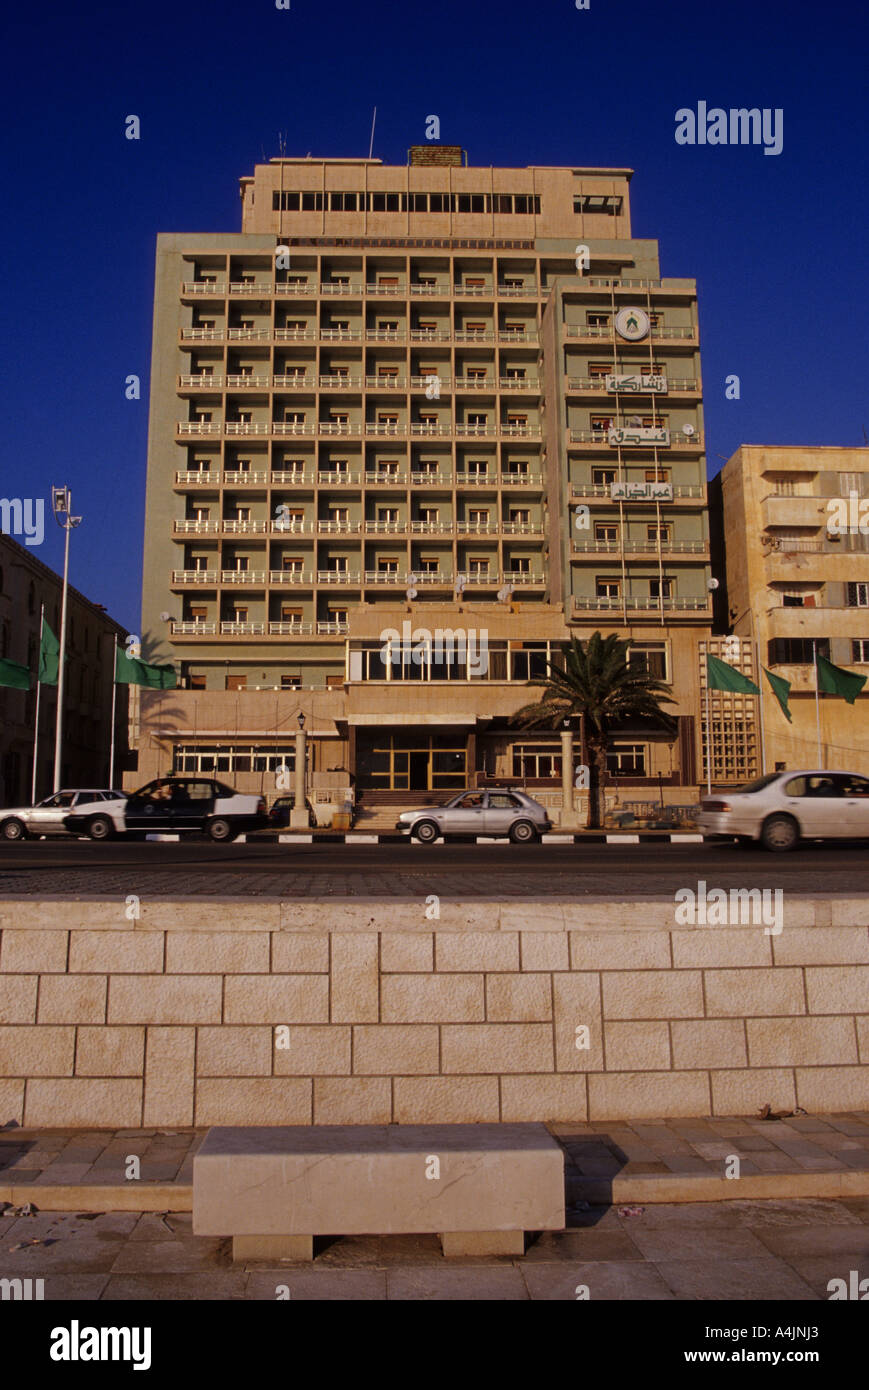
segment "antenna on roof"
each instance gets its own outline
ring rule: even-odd
[[[371,159],[373,155],[374,132],[376,119],[376,113],[377,109],[375,104],[373,111],[369,154],[368,158]]]

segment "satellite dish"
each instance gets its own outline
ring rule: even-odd
[[[411,586],[406,589],[406,597],[410,602],[418,596],[418,592],[416,588],[411,585]]]
[[[161,621],[169,621],[172,615],[168,612],[161,612],[160,617]]]
[[[498,592],[497,597],[499,601],[507,601],[511,596],[513,592],[513,586],[508,584],[502,587]]]
[[[719,580],[716,578],[710,578],[707,583],[707,589],[711,592],[716,591],[719,587]]]
[[[691,423],[687,423],[682,426],[682,433],[689,437],[695,433],[695,428]]]
[[[641,417],[637,415],[633,415],[628,418],[628,423],[632,426],[641,426],[642,422]]]
[[[455,591],[457,594],[461,594],[466,585],[466,581],[464,577],[460,577],[456,579],[455,587]]]

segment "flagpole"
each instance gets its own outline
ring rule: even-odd
[[[821,770],[822,766],[821,727],[820,722],[819,679],[819,675],[817,657],[817,639],[813,639],[813,647],[815,674],[815,693],[816,715],[818,770]]]
[[[759,643],[755,637],[754,646],[758,689],[761,747],[761,759],[762,775],[766,774],[767,766],[766,762],[765,737],[762,673],[759,655]]]
[[[116,679],[117,663],[117,638],[116,633],[113,638],[113,656],[111,672],[112,682],[111,720],[110,735],[110,754],[108,784],[108,789],[113,789],[114,785],[115,732],[116,691],[117,685]]]
[[[706,743],[707,759],[707,794],[711,796],[712,745],[712,732],[710,710],[710,687],[709,654],[707,644],[706,695],[706,715],[707,737]]]
[[[40,633],[36,688],[36,700],[34,734],[31,800],[33,806],[36,802],[39,716],[40,706],[40,688],[39,671],[40,667],[43,636],[44,614],[44,602],[41,606],[40,619]]]

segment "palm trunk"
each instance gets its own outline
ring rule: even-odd
[[[604,792],[606,777],[606,739],[599,736],[590,736],[587,740],[590,780],[587,825],[587,829],[599,829],[603,827],[605,807]]]

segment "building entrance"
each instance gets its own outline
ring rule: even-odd
[[[462,734],[457,732],[433,734],[419,730],[394,733],[372,730],[360,730],[357,735],[356,762],[356,778],[358,787],[386,790],[460,790],[467,784],[467,753]]]

